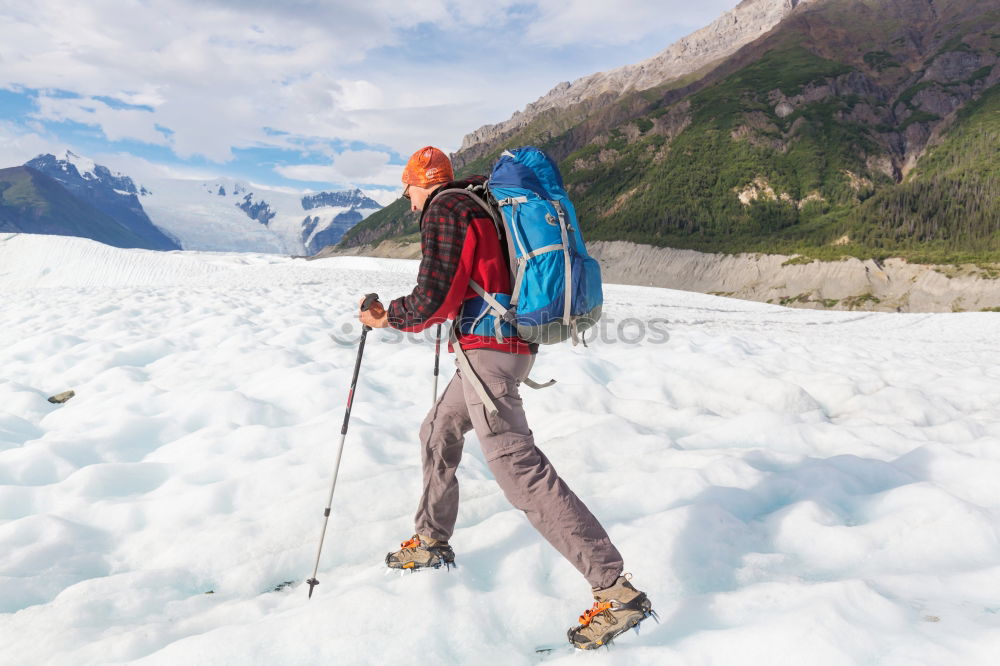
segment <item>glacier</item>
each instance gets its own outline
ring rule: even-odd
[[[0,633],[5,664],[380,664],[413,659],[449,664],[534,664],[536,645],[558,642],[591,600],[586,583],[502,497],[470,432],[459,474],[462,491],[454,570],[386,576],[383,555],[409,536],[421,482],[417,429],[432,400],[433,341],[428,336],[370,332],[314,597],[307,601],[305,580],[311,572],[359,333],[355,312],[360,295],[375,290],[387,300],[410,291],[418,262],[354,257],[305,260],[264,253],[123,250],[76,238],[4,234],[0,236],[0,287],[4,294],[0,352]],[[995,664],[1000,641],[1000,313],[897,314],[808,311],[674,290],[607,284],[604,326],[587,347],[543,348],[534,374],[559,379],[552,389],[522,392],[538,445],[609,530],[638,586],[647,591],[661,619],[593,654],[552,654],[545,663],[795,666]],[[77,396],[59,407],[45,398],[67,388]]]

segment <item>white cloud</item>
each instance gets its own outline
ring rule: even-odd
[[[347,150],[337,155],[330,164],[324,165],[308,164],[280,166],[274,170],[287,178],[311,182],[325,182],[337,184],[349,183],[382,186],[388,188],[401,188],[399,184],[403,166],[388,164],[391,157],[388,153],[368,150]]]
[[[380,88],[367,80],[358,80],[354,81],[341,81],[338,86],[339,90],[339,106],[346,111],[355,111],[383,107],[386,102],[385,96]]]
[[[64,151],[57,142],[33,132],[25,133],[21,129],[10,123],[0,121],[0,155],[2,155],[2,162],[0,168],[5,168],[19,165],[41,154],[48,153],[58,154]]]
[[[359,151],[343,151],[334,161],[334,166],[349,180],[358,180],[371,177],[380,173],[385,169],[391,156],[388,153],[368,150]]]
[[[131,177],[137,186],[161,179],[197,180],[201,181],[212,180],[223,175],[216,169],[170,165],[154,162],[128,153],[118,152],[110,152],[87,155],[97,163],[105,166],[113,172],[122,173]]]
[[[366,195],[381,205],[386,206],[400,198],[401,192],[401,188],[396,187],[392,188],[382,189],[367,188],[363,190]]]
[[[132,139],[156,145],[167,145],[166,137],[155,128],[154,114],[148,111],[132,109],[115,109],[102,101],[90,98],[78,98],[50,97],[43,94],[38,97],[38,110],[33,116],[43,120],[63,121],[68,120],[84,124],[100,126],[110,141]]]
[[[509,49],[545,49],[573,44],[622,44],[687,21],[695,28],[736,4],[736,0],[708,0],[695,6],[677,1],[625,0],[619,3],[596,3],[585,0],[498,0],[488,3],[429,0],[419,3],[378,0],[331,2],[320,0],[240,0],[90,0],[86,2],[0,0],[0,87],[71,91],[81,98],[40,94],[39,119],[76,121],[100,128],[108,140],[131,139],[170,147],[181,159],[199,155],[220,163],[230,159],[233,147],[293,146],[266,128],[318,141],[355,141],[387,147],[403,156],[428,143],[455,151],[463,135],[484,123],[498,121],[568,76],[536,66],[510,77],[502,53],[449,51],[446,35],[507,35],[519,17],[534,15],[526,36],[510,31]],[[420,24],[434,24],[445,43],[427,45],[427,60],[419,60],[420,49],[405,41]],[[92,98],[100,96],[153,110],[121,109]],[[520,81],[517,89],[496,90],[497,80]],[[373,49],[381,49],[380,66],[366,64]],[[385,172],[356,182],[387,182]],[[397,62],[385,56],[385,48],[400,50]],[[345,175],[346,163],[328,173]],[[166,137],[156,126],[168,128],[173,133]]]
[[[341,175],[332,165],[323,165],[305,164],[303,165],[285,165],[276,167],[275,171],[287,178],[294,180],[309,182],[339,182]]]
[[[182,157],[200,154],[215,160],[227,160],[231,148],[265,140],[264,126],[293,129],[301,115],[324,114],[338,116],[337,99],[344,94],[331,74],[334,65],[358,60],[373,43],[391,43],[394,35],[388,11],[379,11],[380,1],[365,3],[352,11],[330,12],[326,3],[298,3],[303,13],[273,11],[270,4],[247,3],[233,8],[162,0],[114,2],[63,3],[44,0],[36,5],[23,3],[14,10],[8,2],[0,12],[0,62],[0,87],[22,86],[35,89],[66,90],[80,94],[85,99],[43,98],[42,118],[73,120],[99,126],[110,141],[126,137],[154,143],[164,141],[155,124],[171,128],[173,149]],[[153,113],[112,108],[89,98],[98,94],[153,107]],[[336,18],[342,28],[331,32],[330,25],[307,20],[308,10]],[[328,137],[344,136],[352,122],[327,122]],[[373,96],[364,86],[356,86],[346,100],[349,105]]]

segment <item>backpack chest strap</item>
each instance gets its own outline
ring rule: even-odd
[[[481,291],[482,296],[471,297],[464,301],[456,320],[460,322],[459,329],[461,333],[481,335],[493,335],[499,343],[504,343],[506,337],[515,337],[517,332],[513,309],[508,307],[510,296],[505,293],[492,293]]]
[[[473,280],[470,280],[469,285],[477,295],[485,301],[495,313],[498,319],[512,324],[516,324],[516,314],[514,308],[508,308],[501,303],[490,293],[485,291],[483,287]]]

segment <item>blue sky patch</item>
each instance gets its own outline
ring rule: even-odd
[[[156,110],[152,107],[147,105],[134,105],[126,103],[111,97],[103,96],[95,96],[92,99],[102,102],[113,109],[120,110],[138,110],[150,112],[154,112]]]
[[[18,118],[24,116],[35,109],[35,103],[31,95],[24,92],[0,89],[0,119],[16,122]]]

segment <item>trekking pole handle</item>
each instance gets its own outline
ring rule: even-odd
[[[366,294],[360,306],[360,312],[368,311],[371,307],[379,298],[377,293]],[[367,325],[363,325],[363,334],[364,334],[371,330],[371,327]]]

